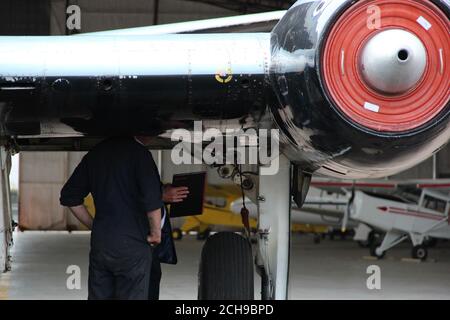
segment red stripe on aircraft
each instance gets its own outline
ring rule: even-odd
[[[445,217],[440,215],[423,212],[410,210],[406,210],[401,208],[391,207],[379,207],[376,209],[378,209],[383,212],[393,213],[396,214],[405,215],[423,218],[433,220],[441,220],[445,218]]]
[[[319,186],[338,187],[353,187],[353,186],[357,187],[378,188],[396,188],[396,184],[388,184],[368,183],[357,183],[337,182],[311,182],[311,185],[321,187]]]
[[[443,184],[418,184],[417,187],[420,188],[450,188],[450,183],[447,183]]]

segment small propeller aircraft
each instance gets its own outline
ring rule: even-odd
[[[416,259],[426,260],[428,254],[426,245],[424,243],[427,238],[443,239],[450,239],[450,226],[449,222],[450,204],[450,195],[430,189],[422,189],[418,202],[414,202],[410,200],[400,197],[382,195],[378,194],[370,194],[360,191],[356,191],[354,198],[349,207],[350,217],[355,220],[365,223],[374,228],[386,232],[381,244],[375,242],[371,249],[371,255],[381,258],[384,256],[386,251],[403,241],[409,238],[413,244],[412,257]]]
[[[409,168],[426,159],[450,140],[450,66],[449,62],[450,2],[446,0],[298,0],[288,11],[268,14],[257,19],[253,16],[230,19],[228,28],[226,19],[201,23],[149,27],[73,36],[0,36],[0,126],[2,203],[8,203],[8,160],[12,152],[24,150],[87,150],[101,139],[113,135],[146,135],[154,138],[153,149],[171,148],[177,141],[170,140],[171,132],[180,128],[193,131],[196,121],[202,121],[203,128],[218,128],[226,136],[226,129],[276,129],[279,134],[279,170],[273,175],[262,174],[265,165],[258,165],[258,179],[250,196],[258,206],[258,242],[254,260],[250,241],[236,234],[220,232],[208,238],[203,248],[199,274],[199,299],[254,299],[253,260],[262,279],[262,299],[287,299],[288,293],[290,218],[291,195],[299,208],[304,203],[312,173],[343,179],[377,178],[387,176]],[[10,234],[8,205],[3,205],[4,227]],[[6,241],[2,238],[1,263],[5,264]],[[269,29],[262,31],[265,20]],[[252,32],[253,21],[258,32]]]
[[[379,258],[383,258],[387,250],[409,238],[413,245],[412,258],[426,260],[428,254],[426,240],[431,239],[450,239],[450,225],[448,220],[450,211],[450,181],[445,179],[424,179],[399,181],[391,180],[376,180],[352,182],[319,179],[311,184],[331,192],[340,192],[348,195],[349,202],[345,213],[350,220],[357,221],[367,225],[385,235],[381,243],[375,241],[371,243],[370,250],[371,255]]]

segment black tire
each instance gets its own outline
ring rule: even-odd
[[[210,229],[206,229],[206,230],[202,232],[198,232],[196,238],[198,239],[196,240],[202,241],[206,240],[209,236],[211,231]]]
[[[172,238],[175,240],[181,240],[183,237],[182,230],[178,228],[172,230]]]
[[[412,250],[412,258],[417,259],[424,261],[427,259],[428,253],[426,246],[422,245],[416,245],[418,246],[414,246]]]
[[[321,235],[319,234],[314,234],[313,239],[314,244],[320,244],[321,240]]]
[[[436,247],[438,240],[438,239],[430,237],[426,239],[423,244],[428,248],[431,248]]]
[[[372,244],[370,247],[370,255],[377,258],[378,259],[383,259],[386,253],[386,251],[385,250],[382,254],[378,254],[376,249],[379,247],[379,243],[375,243],[377,242],[373,243]]]
[[[371,248],[374,242],[378,240],[378,238],[375,232],[375,231],[372,230],[368,235],[367,240],[363,241],[357,241],[358,245],[363,248]]]
[[[238,234],[231,232],[220,232],[213,235],[207,239],[202,251],[198,279],[198,300],[254,300],[254,278],[252,249],[248,240]]]

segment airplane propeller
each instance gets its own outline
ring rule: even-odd
[[[342,220],[341,231],[343,233],[347,232],[346,231],[347,226],[350,214],[350,209],[354,199],[355,195],[355,185],[353,180],[353,183],[350,197],[347,204],[346,210],[344,211],[344,215]]]

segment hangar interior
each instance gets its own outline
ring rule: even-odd
[[[13,219],[18,225],[14,233],[14,242],[8,258],[2,248],[2,261],[10,259],[10,271],[0,274],[0,299],[86,299],[89,243],[89,233],[70,212],[59,204],[60,190],[86,152],[22,151],[13,157],[12,172],[10,177],[13,188],[12,199]],[[291,241],[289,299],[450,299],[450,242],[439,239],[434,247],[430,249],[427,261],[410,258],[411,243],[405,242],[392,249],[384,259],[377,260],[368,253],[368,249],[360,246],[352,239],[352,233],[341,233],[338,226],[316,229],[307,223],[299,227],[300,232],[294,232]],[[0,3],[0,35],[64,35],[195,20],[269,11],[288,8],[294,1],[265,0],[254,1],[244,0],[201,0],[197,1],[177,0],[96,0],[44,0],[38,1],[16,0],[5,0]],[[198,265],[203,242],[200,231],[194,228],[192,232],[186,232],[176,243],[179,261],[177,265],[163,265],[163,276],[161,284],[161,299],[196,299]],[[387,182],[420,179],[442,181],[450,178],[450,148],[447,147],[416,167],[383,180]],[[151,150],[164,183],[170,183],[174,174],[179,173],[207,171],[209,185],[236,185],[229,179],[222,179],[216,169],[203,165],[174,165],[170,160],[170,150]],[[78,5],[81,9],[81,30],[69,30],[66,26],[67,14],[65,9],[71,5]],[[381,290],[370,290],[366,285],[369,276],[368,269],[370,265],[379,265],[382,271]],[[79,266],[81,270],[81,289],[67,289],[67,268],[72,265]],[[172,227],[181,233],[185,221],[181,217],[172,220]],[[255,272],[255,298],[259,297],[260,279]],[[209,225],[207,231],[213,233],[221,228]],[[447,197],[449,193],[447,188],[441,193]]]

